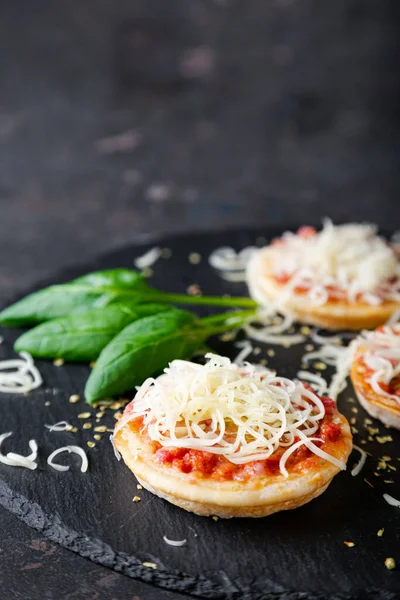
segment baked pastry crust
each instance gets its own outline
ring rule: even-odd
[[[280,301],[281,307],[291,311],[300,322],[331,330],[346,330],[357,331],[363,329],[373,329],[385,323],[395,311],[400,308],[400,303],[392,301],[384,301],[380,304],[375,306],[362,302],[350,302],[341,300],[329,301],[322,305],[314,305],[305,293],[293,293],[285,298],[284,294],[286,285],[281,283],[274,277],[269,255],[269,248],[267,247],[254,257],[249,265],[247,279],[251,296],[261,304],[267,301]]]
[[[145,442],[139,432],[127,424],[114,435],[114,443],[127,465],[143,487],[160,497],[186,510],[202,516],[214,515],[222,518],[241,517],[263,517],[279,511],[297,508],[323,493],[340,469],[331,463],[315,456],[314,467],[304,472],[290,472],[287,478],[280,474],[271,476],[265,475],[254,477],[248,481],[221,481],[207,477],[197,477],[192,474],[185,474],[170,466],[157,463],[154,459],[151,444]],[[337,420],[341,428],[342,436],[334,445],[332,454],[338,459],[346,462],[352,448],[352,438],[347,420],[338,413]]]
[[[377,394],[373,389],[365,377],[365,367],[363,369],[362,356],[366,350],[362,345],[356,352],[352,365],[350,376],[356,395],[360,403],[367,412],[373,417],[378,419],[386,425],[400,430],[400,402],[382,395]]]

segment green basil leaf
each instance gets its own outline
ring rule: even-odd
[[[14,347],[17,352],[25,351],[38,358],[46,358],[50,359],[59,358],[69,361],[91,361],[96,360],[103,348],[123,329],[130,323],[143,317],[171,310],[167,305],[153,304],[131,305],[112,305],[102,308],[88,310],[82,313],[74,313],[70,316],[51,320],[38,326],[19,337]]]
[[[141,319],[129,325],[108,344],[100,355],[86,385],[85,394],[87,402],[92,403],[101,399],[123,393],[132,389],[143,382],[146,378],[159,372],[173,359],[188,359],[204,340],[204,333],[197,328],[197,322],[195,316],[187,312],[176,309],[173,311],[159,314]]]
[[[116,269],[91,273],[66,284],[55,285],[33,293],[11,306],[0,312],[0,323],[4,325],[21,327],[40,323],[55,318],[67,316],[74,311],[82,312],[91,308],[103,307],[111,304],[124,302],[139,303],[143,301],[143,292],[151,291],[143,275],[133,270],[125,269]]]

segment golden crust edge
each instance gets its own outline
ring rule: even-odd
[[[214,482],[189,483],[176,475],[164,473],[150,465],[140,457],[135,457],[130,450],[129,441],[123,436],[124,428],[118,432],[114,438],[115,445],[121,454],[125,463],[134,474],[141,485],[154,494],[186,510],[202,516],[214,515],[222,518],[241,517],[263,517],[282,510],[289,510],[299,507],[317,497],[325,491],[335,475],[339,473],[341,469],[330,463],[326,462],[319,471],[293,477],[256,489],[245,488],[236,482],[232,485],[238,489],[228,490],[230,482]],[[346,442],[345,448],[340,456],[341,460],[347,461],[352,449],[352,440],[347,421],[342,416],[342,429]],[[130,435],[135,435],[130,431]]]
[[[295,509],[309,502],[323,493],[328,487],[332,479],[331,479],[323,486],[317,488],[314,492],[292,501],[288,501],[271,505],[232,507],[227,507],[207,502],[198,502],[185,500],[175,495],[166,493],[153,487],[146,481],[136,475],[137,479],[142,486],[152,493],[165,500],[189,512],[195,513],[200,516],[216,516],[220,518],[232,518],[236,517],[243,518],[258,518],[268,516],[278,511]]]

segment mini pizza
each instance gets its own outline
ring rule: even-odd
[[[260,517],[301,506],[324,492],[335,475],[345,466],[352,447],[352,439],[348,423],[338,411],[333,401],[319,396],[307,385],[277,376],[266,368],[248,364],[239,366],[224,357],[208,354],[205,366],[175,359],[158,379],[149,379],[143,384],[117,424],[114,433],[114,445],[143,487],[174,504],[199,515],[213,515],[225,518],[236,517]]]
[[[375,226],[363,224],[352,224],[336,226],[326,219],[322,230],[318,232],[312,227],[302,227],[296,233],[288,232],[254,254],[247,267],[247,281],[252,297],[262,305],[269,306],[274,305],[278,311],[291,313],[301,322],[333,330],[344,329],[352,330],[371,329],[385,323],[400,306],[400,252],[398,246],[392,245],[377,235]]]
[[[354,356],[351,369],[351,379],[357,396],[361,404],[370,415],[380,420],[386,425],[400,429],[400,323],[390,326],[383,326],[372,332],[364,332],[356,341]]]

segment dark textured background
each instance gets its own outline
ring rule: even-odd
[[[64,265],[84,260],[98,252],[170,231],[215,229],[230,226],[299,223],[329,215],[336,219],[371,219],[388,228],[399,228],[399,57],[396,46],[396,27],[400,4],[395,0],[167,0],[2,0],[0,8],[0,302]],[[1,511],[0,582],[4,598],[28,599],[60,597],[73,599],[160,598],[158,593],[96,566],[45,542]]]

